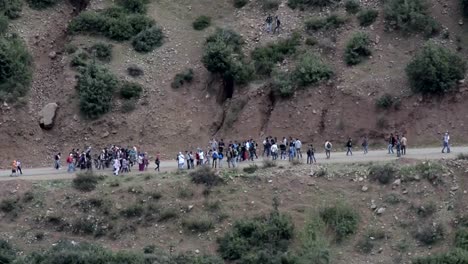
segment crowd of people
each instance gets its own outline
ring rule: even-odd
[[[176,160],[178,169],[193,169],[199,166],[210,166],[214,168],[236,168],[240,162],[253,161],[259,158],[259,145],[255,140],[233,141],[226,142],[222,140],[212,139],[205,150],[199,147],[195,151],[191,150],[177,153]],[[80,170],[105,169],[112,168],[114,175],[131,172],[133,166],[137,164],[139,172],[147,170],[149,165],[149,157],[147,152],[139,151],[135,146],[126,148],[113,145],[102,149],[92,157],[92,147],[87,147],[83,152],[78,149],[72,149],[66,159],[68,173],[74,173],[78,167]],[[275,137],[267,136],[261,144],[261,157],[274,160],[286,160],[290,161],[303,159],[303,142],[298,138],[284,137],[280,140]],[[396,154],[397,158],[406,155],[408,140],[406,136],[392,133],[386,138],[388,154]],[[315,156],[316,151],[313,145],[309,144],[306,148],[307,164],[317,163]],[[450,153],[450,135],[447,131],[442,138],[442,153]],[[23,174],[20,160],[13,160],[11,177]],[[330,140],[326,140],[323,146],[327,159],[331,158],[333,146]],[[352,156],[354,147],[352,138],[348,138],[345,146],[347,156]],[[367,136],[363,136],[361,145],[364,156],[368,153],[369,143]],[[54,169],[61,170],[61,153],[57,153],[54,158]],[[160,156],[159,152],[154,156],[155,170],[160,172]]]

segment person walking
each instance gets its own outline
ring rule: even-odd
[[[191,169],[194,169],[195,167],[194,162],[194,158],[193,153],[191,150],[189,153],[189,161]]]
[[[183,152],[179,152],[177,159],[178,164],[178,168],[179,170],[183,170],[185,163],[185,159],[183,154],[181,153]]]
[[[331,155],[332,146],[331,142],[327,140],[325,143],[325,148],[326,158],[329,159],[330,159]]]
[[[218,167],[220,168],[224,167],[222,165],[224,156],[222,152],[218,152]]]
[[[314,150],[312,145],[309,145],[309,147],[307,151],[307,164],[311,164],[315,161],[316,162],[314,155]]]
[[[54,158],[54,168],[57,170],[59,170],[61,166],[60,165],[60,158],[61,154],[60,152],[56,154]]]
[[[113,163],[114,173],[115,176],[118,176],[120,169],[121,165],[119,159],[115,158]]]
[[[271,15],[267,15],[269,16],[266,19],[266,30],[269,34],[270,32],[271,34],[272,28],[273,19]]]
[[[364,138],[362,144],[364,154],[367,154],[368,152],[368,140],[367,136],[364,136]]]
[[[399,135],[397,135],[396,139],[396,143],[397,157],[401,157],[401,141]]]
[[[388,154],[394,154],[394,152],[393,148],[395,145],[395,141],[396,141],[394,136],[392,132],[388,140]]]
[[[302,159],[302,154],[301,150],[302,146],[302,142],[298,139],[296,139],[294,144],[296,153],[297,159]]]
[[[275,16],[275,25],[276,23],[274,30],[273,29],[273,34],[276,34],[277,31],[279,33],[281,25],[281,22],[279,18],[277,17],[279,16]]]
[[[286,160],[286,143],[283,141],[285,140],[281,141],[279,148],[280,150],[280,159],[282,160]]]
[[[216,150],[212,152],[212,168],[216,169],[217,167],[218,155],[218,154]]]
[[[155,171],[161,172],[160,171],[160,156],[159,151],[156,155],[155,160],[155,164],[156,166]]]
[[[69,156],[68,156],[66,161],[68,166],[67,171],[69,173],[74,172],[75,170],[75,166],[74,157],[72,153],[70,153]]]
[[[271,146],[271,150],[272,160],[276,160],[278,156],[278,147],[276,143],[275,143]]]
[[[16,177],[17,175],[17,161],[15,160],[13,160],[11,169],[11,173],[10,177]]]
[[[401,141],[401,149],[402,155],[406,155],[407,141],[407,137],[406,139],[405,135],[402,135],[402,137],[400,141]]]
[[[186,149],[185,154],[185,158],[187,162],[187,169],[189,170],[191,169],[190,158],[188,151]]]
[[[346,156],[347,154],[347,156],[350,155],[352,156],[352,139],[350,138],[348,138],[348,140],[346,144],[347,150]]]
[[[23,165],[21,163],[18,159],[17,162],[17,172],[21,173],[19,174],[22,175],[22,170],[21,166]]]
[[[442,153],[445,153],[445,149],[447,149],[447,153],[450,153],[450,145],[449,140],[450,142],[450,136],[448,131],[444,134],[443,141],[443,146]]]

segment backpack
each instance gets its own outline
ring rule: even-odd
[[[218,159],[218,155],[215,151],[212,155],[213,160],[214,159]]]
[[[234,157],[237,157],[238,156],[238,152],[235,148],[233,152]]]
[[[328,148],[326,149],[331,149],[332,145],[331,147],[331,143],[328,142],[326,146]]]

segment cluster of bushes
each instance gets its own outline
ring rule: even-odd
[[[84,192],[88,192],[94,190],[99,182],[99,181],[103,179],[104,178],[95,175],[92,173],[89,172],[85,173],[78,173],[72,182],[72,186],[76,189]]]
[[[112,104],[113,93],[118,86],[117,78],[105,68],[94,63],[91,63],[80,69],[80,74],[78,78],[77,88],[79,95],[79,100],[80,110],[84,117],[91,119],[96,119],[110,111]]]
[[[361,11],[360,11],[357,16],[360,26],[366,27],[372,25],[375,21],[377,18],[379,13],[377,10],[373,9],[365,9]]]
[[[400,98],[393,96],[387,93],[385,93],[385,94],[378,98],[376,102],[376,106],[379,108],[384,109],[389,109],[393,107],[396,109],[399,109],[401,102]]]
[[[193,183],[198,184],[203,184],[209,187],[216,186],[224,183],[224,179],[215,174],[215,172],[208,167],[204,166],[192,172],[189,175]]]
[[[175,88],[180,88],[185,83],[191,83],[193,79],[193,75],[194,73],[193,69],[189,68],[180,73],[176,74],[172,83],[171,82],[171,87],[177,89]]]
[[[308,219],[304,227],[304,229],[299,235],[299,239],[300,245],[299,249],[297,253],[297,259],[296,263],[301,264],[327,264],[331,263],[331,252],[329,242],[325,235],[327,230],[326,225],[321,218],[316,216],[312,216],[312,217]]]
[[[429,15],[428,5],[427,0],[389,0],[384,7],[384,14],[388,27],[409,32],[422,32],[429,36],[439,32],[440,30],[440,25],[431,17]]]
[[[305,22],[305,29],[308,31],[315,31],[324,29],[325,30],[338,28],[343,25],[347,22],[347,19],[337,14],[332,14],[324,18],[314,18],[310,19]]]
[[[140,98],[142,91],[143,93],[143,88],[140,84],[131,82],[125,82],[121,85],[120,92],[120,96],[124,99],[128,100],[132,99],[136,99]]]
[[[284,39],[279,41],[275,43],[271,43],[263,47],[258,47],[253,50],[251,56],[254,62],[255,70],[257,74],[262,75],[270,75],[276,63],[281,62],[287,56],[295,53],[298,45],[300,45],[300,37],[298,34],[294,34],[291,38]]]
[[[344,56],[345,62],[349,65],[355,65],[360,63],[366,58],[372,54],[370,47],[370,41],[369,37],[366,33],[362,32],[356,32],[347,43],[345,50]]]
[[[345,3],[345,9],[347,13],[354,14],[358,13],[360,10],[360,4],[358,0],[347,0]]]
[[[95,44],[89,48],[90,52],[95,55],[97,59],[101,60],[106,62],[111,61],[112,57],[112,45],[103,43],[100,42]]]
[[[0,0],[0,15],[4,15],[10,19],[15,19],[19,17],[22,9],[22,1],[20,0]]]
[[[457,82],[462,79],[463,79],[466,71],[466,61],[454,52],[431,42],[424,46],[423,50],[417,54],[407,66],[406,70],[410,83],[411,87],[414,92],[426,94],[442,94],[453,90],[457,88]]]
[[[28,4],[31,8],[38,9],[44,9],[53,6],[59,2],[59,0],[27,0]]]
[[[392,182],[395,177],[396,172],[397,172],[395,167],[391,164],[385,164],[383,165],[375,165],[370,168],[369,173],[369,178],[374,181],[378,181],[382,184],[388,184]]]
[[[132,45],[137,52],[139,52],[144,53],[153,51],[156,48],[162,46],[162,45],[164,41],[164,35],[161,28],[157,27],[158,26],[153,26],[142,31],[135,36],[132,41]]]
[[[14,34],[11,36],[0,36],[0,100],[12,102],[17,101],[18,98],[25,96],[29,89],[32,78],[32,59],[25,45],[18,35]]]
[[[359,216],[357,212],[351,207],[342,203],[336,203],[338,204],[329,207],[323,208],[320,212],[320,216],[330,229],[334,231],[336,240],[341,241],[347,237],[353,234],[357,231],[359,220]]]
[[[339,2],[339,0],[288,0],[288,6],[293,9],[300,8],[300,9],[304,9],[308,7],[320,7],[320,8],[328,6],[335,4]]]
[[[2,14],[0,14],[0,36],[7,32],[8,28],[9,21],[7,17]]]
[[[263,216],[253,219],[240,220],[233,224],[232,230],[228,231],[225,235],[218,240],[220,254],[225,260],[232,261],[237,261],[240,263],[265,264],[276,263],[291,263],[286,261],[287,257],[286,253],[293,237],[294,227],[291,218],[287,215],[282,214],[276,209],[267,216]]]
[[[250,65],[246,63],[242,51],[243,40],[239,34],[231,30],[223,29],[217,29],[215,33],[207,38],[202,59],[204,66],[213,74],[219,75],[223,80],[226,86],[232,86],[233,83],[244,84],[248,82],[252,77],[253,73],[253,69]]]
[[[211,24],[211,17],[203,15],[196,18],[192,25],[195,30],[202,30],[210,26]]]
[[[275,73],[273,80],[273,91],[275,95],[282,97],[288,97],[294,94],[296,89],[303,88],[309,85],[315,85],[324,80],[330,79],[333,75],[333,71],[328,65],[323,62],[317,57],[310,54],[305,54],[302,58],[297,65],[292,74],[280,73],[282,72]]]

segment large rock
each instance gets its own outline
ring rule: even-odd
[[[56,113],[58,106],[56,103],[49,103],[39,112],[40,122],[39,120],[40,126],[41,128],[46,129],[51,129],[53,126]]]

